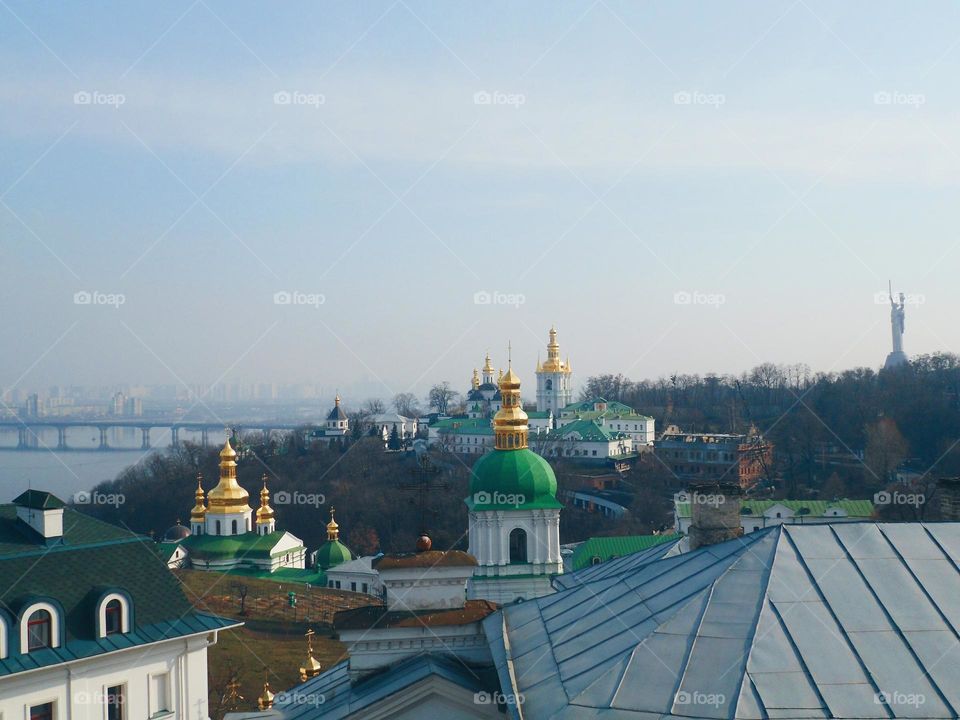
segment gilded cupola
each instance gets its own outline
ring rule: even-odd
[[[236,460],[237,454],[231,445],[228,437],[220,453],[219,472],[219,483],[207,494],[208,504],[207,513],[222,514],[245,512],[250,510],[248,492],[239,485],[236,478],[237,464]]]

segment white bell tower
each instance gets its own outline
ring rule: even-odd
[[[537,383],[537,410],[541,412],[552,411],[555,419],[559,419],[560,411],[573,401],[573,397],[571,377],[572,373],[569,361],[560,360],[560,351],[555,328],[551,327],[549,334],[549,341],[547,346],[548,354],[547,361],[541,364],[539,360],[536,371]]]

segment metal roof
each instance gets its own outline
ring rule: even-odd
[[[489,669],[480,669],[469,666],[454,658],[440,655],[421,654],[403,660],[386,671],[352,684],[348,675],[349,663],[343,661],[312,679],[276,695],[274,708],[284,720],[308,720],[321,717],[327,720],[335,720],[349,716],[362,717],[364,709],[429,677],[435,675],[473,692],[496,690],[496,678]]]
[[[697,551],[667,556],[673,549],[664,545],[558,579],[559,593],[506,608],[483,622],[505,692],[523,693],[521,708],[508,708],[515,718],[746,718],[958,718],[960,695],[960,523],[857,524],[780,525]]]

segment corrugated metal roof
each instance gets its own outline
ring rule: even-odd
[[[848,516],[865,519],[873,517],[874,505],[870,500],[859,500],[840,499],[831,501],[813,500],[741,500],[741,515],[747,515],[760,516],[776,505],[781,505],[795,513],[806,510],[803,514],[812,517],[824,517],[830,508],[838,508],[844,511]],[[676,501],[675,506],[678,517],[691,518],[690,503]]]
[[[660,535],[648,535],[593,537],[582,543],[574,550],[571,562],[574,570],[580,570],[592,565],[594,558],[599,558],[599,562],[605,562],[645,550],[657,545],[678,540],[681,536],[677,534],[664,534]]]
[[[523,694],[525,701],[515,717],[534,718],[622,717],[660,719],[672,717],[701,718],[958,718],[960,695],[960,523],[845,523],[833,525],[780,525],[690,553],[661,557],[673,549],[662,546],[558,579],[559,593],[505,609],[484,622],[504,690]]]

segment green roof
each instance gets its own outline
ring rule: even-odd
[[[639,419],[648,420],[653,418],[638,413],[632,408],[623,403],[616,401],[606,401],[602,396],[585,401],[572,403],[561,409],[560,414],[561,418],[573,415],[586,419],[595,419],[600,417]],[[594,406],[598,403],[606,403],[606,411],[597,411]]]
[[[599,557],[601,562],[649,549],[657,545],[681,539],[681,534],[662,534],[660,535],[645,535],[602,537],[593,537],[582,543],[574,550],[571,560],[573,570],[580,570],[593,564],[593,558]]]
[[[810,511],[802,514],[814,517],[823,517],[829,508],[838,507],[846,512],[849,517],[870,518],[874,513],[874,503],[869,500],[860,500],[841,499],[832,501],[812,500],[741,500],[741,515],[747,515],[762,516],[769,508],[775,505],[782,505],[797,514],[802,508]],[[676,516],[686,518],[691,517],[690,502],[675,502]]]
[[[21,654],[16,645],[8,657],[0,661],[0,676],[162,640],[238,624],[195,612],[176,579],[159,555],[152,540],[94,519],[70,508],[64,508],[64,542],[49,547],[17,519],[15,505],[2,505],[0,509],[0,611],[16,616],[36,598],[49,598],[62,606],[64,622],[64,644],[58,648]],[[97,639],[96,604],[105,593],[113,590],[125,591],[132,600],[132,632]]]
[[[14,504],[20,505],[34,509],[59,509],[65,507],[65,503],[61,500],[49,492],[30,489],[24,492],[14,499]]]
[[[429,427],[440,432],[454,434],[487,435],[493,435],[493,429],[490,418],[449,418],[437,422]]]
[[[135,537],[131,532],[96,519],[66,507],[63,518],[63,530],[62,545],[73,548]],[[17,519],[16,505],[0,505],[0,560],[9,555],[40,555],[50,551],[50,547],[45,544],[40,536],[25,526]]]
[[[546,460],[528,448],[513,450],[495,450],[484,455],[475,462],[471,471],[470,496],[464,500],[470,510],[518,509],[541,509],[562,508],[561,503],[556,499],[557,483],[553,469]]]
[[[548,410],[549,411],[526,411],[528,418],[533,419],[548,419],[552,413]]]
[[[264,535],[258,535],[255,531],[236,535],[221,536],[204,534],[189,536],[180,542],[187,549],[190,555],[199,558],[226,558],[238,556],[254,558],[268,558],[272,556],[270,552],[277,543],[286,533],[282,531],[277,531]]]
[[[251,568],[239,568],[228,570],[226,574],[243,577],[267,580],[278,582],[294,582],[319,587],[326,587],[327,581],[325,573],[312,568],[304,569],[282,567],[273,571]]]
[[[612,431],[605,427],[598,424],[595,420],[589,419],[581,419],[566,424],[551,432],[550,437],[558,436],[562,438],[574,434],[579,434],[581,440],[585,441],[600,442],[609,442],[628,437],[625,433],[618,431]]]
[[[324,570],[328,569],[333,566],[338,565],[353,559],[353,554],[345,545],[338,540],[329,540],[318,548],[316,556],[316,564]]]
[[[160,556],[165,562],[170,560],[180,543],[178,542],[160,542],[155,544],[155,548]]]

